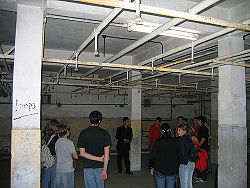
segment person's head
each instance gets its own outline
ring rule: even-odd
[[[190,126],[186,127],[188,128],[188,135],[192,138],[194,135],[196,138],[196,134],[194,129]]]
[[[160,125],[162,119],[159,117],[157,117],[155,123],[156,125]]]
[[[123,123],[127,128],[130,124],[130,119],[128,117],[124,117],[123,119]]]
[[[187,118],[183,118],[182,124],[188,125],[188,119]]]
[[[47,123],[46,129],[48,130],[50,129],[54,130],[55,134],[58,130],[59,122],[55,119],[51,120]]]
[[[171,129],[168,123],[163,123],[161,126],[160,130],[162,135],[168,138],[172,137],[171,136]]]
[[[66,137],[66,138],[70,136],[70,127],[67,126],[62,124],[61,126],[60,124],[58,131],[59,137],[62,137],[60,138],[65,137]]]
[[[89,119],[91,124],[96,125],[100,125],[100,124],[102,120],[102,114],[98,111],[92,111],[89,115]]]
[[[188,126],[183,124],[180,124],[179,126],[178,124],[177,131],[178,136],[182,136],[188,133]]]
[[[177,117],[178,126],[179,125],[183,123],[183,121],[184,117],[182,116],[181,116]]]
[[[199,116],[198,119],[198,124],[200,125],[204,125],[207,121],[206,117],[202,116]]]
[[[198,117],[194,117],[193,120],[193,125],[196,126],[198,125]]]

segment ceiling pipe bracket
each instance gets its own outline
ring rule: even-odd
[[[140,9],[140,2],[141,4],[140,0],[136,0],[136,17],[135,22],[141,22],[142,21]]]
[[[96,57],[100,56],[98,50],[98,36],[100,32],[96,29],[98,28],[95,28],[92,33],[94,35],[95,41],[95,47],[94,54]]]
[[[77,51],[75,51],[75,70],[74,68],[75,72],[78,72],[79,71],[78,66],[78,57],[79,53],[78,55]]]
[[[194,47],[195,45],[193,41],[192,40],[191,51],[191,64],[192,64],[196,63],[194,61]]]

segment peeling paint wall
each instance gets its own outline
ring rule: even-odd
[[[12,154],[11,167],[12,165],[11,172],[11,186],[13,187],[32,188],[36,187],[40,187],[40,173],[36,173],[41,170],[40,169],[40,141],[41,131],[39,130],[12,130],[12,151],[11,156]]]

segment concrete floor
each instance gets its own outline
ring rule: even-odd
[[[133,172],[133,175],[127,175],[123,170],[123,174],[118,174],[116,167],[116,155],[111,155],[108,173],[108,179],[105,183],[105,188],[151,188],[155,187],[153,176],[151,175],[146,167],[147,154],[143,154],[142,157],[142,169],[141,171]],[[84,185],[83,174],[81,166],[81,160],[79,160],[77,169],[75,173],[75,188],[81,188],[85,187]],[[208,182],[206,183],[197,183],[194,181],[193,187],[196,188],[214,188],[215,176],[215,170],[214,171],[214,172],[208,176]],[[216,165],[213,165],[213,169],[215,169],[216,169]],[[124,167],[124,162],[123,165]]]
[[[144,154],[142,156],[142,170],[134,173],[133,175],[128,175],[124,173],[120,174],[117,173],[116,166],[116,155],[111,155],[108,173],[108,179],[105,184],[105,188],[151,188],[155,187],[153,178],[150,174],[148,170],[145,166],[146,162],[147,156],[148,155]],[[2,188],[6,188],[10,187],[10,158],[9,158],[3,157],[5,158],[0,158],[0,187]],[[196,188],[214,188],[215,177],[215,173],[216,165],[212,165],[213,171],[213,173],[208,176],[208,182],[206,183],[196,183],[194,180],[193,187]],[[82,188],[86,187],[84,185],[83,174],[81,166],[82,166],[81,160],[79,160],[78,163],[77,168],[75,172],[75,188]],[[248,160],[248,174],[250,171],[250,164],[249,166],[250,160]],[[248,181],[248,187],[250,187],[250,181]]]

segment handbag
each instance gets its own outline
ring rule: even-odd
[[[51,155],[50,151],[48,146],[51,141],[55,135],[52,135],[49,140],[47,144],[46,143],[42,145],[41,152],[41,164],[43,168],[48,168],[52,166],[54,164],[55,160],[54,156]]]

